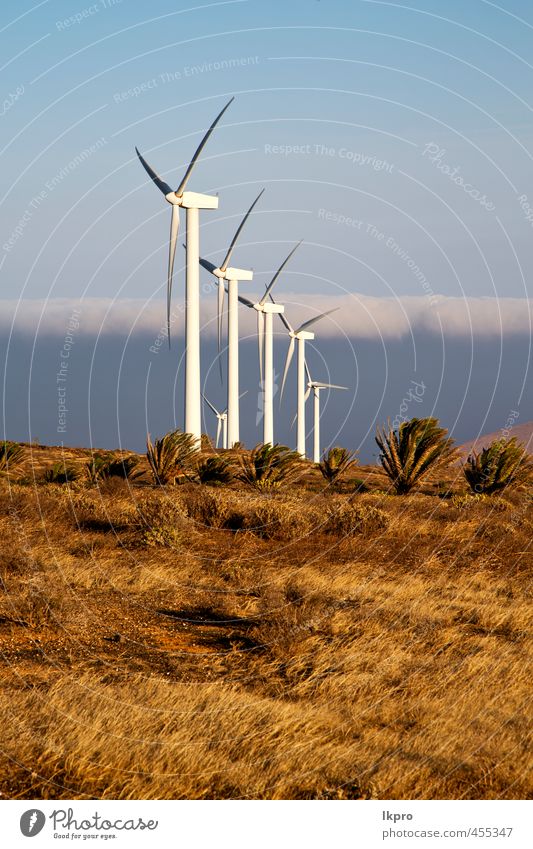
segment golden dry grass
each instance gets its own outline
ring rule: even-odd
[[[34,449],[24,472],[26,483],[0,482],[0,617],[2,742],[0,790],[5,798],[522,798],[531,796],[530,666],[532,495],[527,490],[497,499],[470,499],[458,480],[445,482],[455,497],[439,499],[436,484],[404,497],[389,496],[383,476],[374,467],[356,470],[371,491],[355,495],[349,482],[341,493],[327,493],[317,473],[311,470],[303,483],[272,495],[258,495],[239,486],[211,489],[192,484],[160,490],[141,483],[111,483],[99,488],[34,484],[45,466],[59,459],[59,449]],[[87,452],[72,450],[68,463],[84,463]]]

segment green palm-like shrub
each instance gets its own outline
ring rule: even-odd
[[[205,485],[218,486],[230,483],[233,479],[233,472],[231,460],[216,455],[202,459],[198,464],[196,468],[196,472],[200,483]]]
[[[61,462],[57,462],[49,469],[44,472],[43,479],[45,483],[66,484],[76,481],[80,477],[80,473],[76,468],[68,466]]]
[[[335,486],[339,483],[341,478],[347,473],[355,467],[357,463],[356,452],[352,452],[345,448],[336,446],[330,449],[324,456],[322,460],[318,465],[321,474],[330,485]]]
[[[398,430],[378,428],[375,439],[381,452],[379,459],[397,494],[404,494],[408,492],[430,472],[448,466],[457,456],[457,451],[454,447],[452,439],[447,437],[447,430],[439,426],[438,419],[430,417],[421,419],[415,418],[400,424]]]
[[[187,477],[194,468],[194,462],[198,454],[197,441],[193,435],[175,430],[152,442],[149,434],[147,438],[147,448],[146,455],[155,483],[161,485],[174,484],[179,477]]]
[[[4,473],[15,469],[19,464],[24,453],[24,449],[22,446],[15,442],[5,440],[0,442],[0,473]]]
[[[119,478],[125,480],[133,480],[143,475],[143,471],[138,469],[139,462],[139,458],[134,455],[130,455],[122,457],[108,457],[101,455],[94,455],[86,465],[85,472],[90,482],[94,484],[101,481],[105,481],[111,478]]]
[[[245,483],[259,490],[266,491],[277,488],[294,480],[301,474],[303,465],[299,454],[285,446],[277,444],[273,445],[267,443],[258,445],[248,453],[239,456],[240,472],[238,478]]]
[[[532,469],[532,462],[524,446],[514,437],[508,440],[495,440],[479,453],[472,452],[463,465],[463,472],[472,492],[478,495],[489,495],[500,492],[508,487],[525,483],[531,475]]]

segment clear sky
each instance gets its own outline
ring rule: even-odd
[[[350,402],[330,396],[328,422],[345,422],[331,438],[361,443],[374,417],[393,418],[411,381],[423,377],[430,388],[418,413],[436,411],[465,439],[482,429],[504,427],[510,406],[520,405],[520,421],[533,417],[529,359],[533,218],[533,7],[526,1],[420,0],[405,3],[368,0],[320,0],[204,2],[157,0],[147,4],[123,0],[18,2],[3,0],[0,15],[2,86],[0,153],[2,236],[0,240],[1,332],[6,351],[5,386],[23,385],[30,412],[4,400],[4,429],[14,438],[20,430],[55,442],[55,353],[49,338],[63,339],[72,305],[81,304],[78,350],[89,361],[106,336],[117,363],[131,351],[142,386],[149,371],[159,395],[173,391],[173,414],[157,419],[159,429],[182,423],[179,325],[176,346],[163,365],[148,353],[148,341],[163,320],[169,209],[140,166],[133,151],[136,144],[168,182],[176,185],[203,131],[228,98],[236,98],[210,142],[189,186],[196,191],[220,194],[220,210],[202,217],[202,252],[217,262],[243,211],[262,187],[267,190],[238,247],[238,265],[255,269],[249,292],[256,294],[297,239],[305,241],[278,287],[294,323],[331,303],[342,308],[320,333],[310,359],[321,376],[350,382]],[[214,293],[204,297],[205,339],[204,375],[209,392],[221,403],[224,396],[212,370]],[[123,414],[119,404],[107,429],[99,428],[98,442],[140,446],[146,426],[115,426]],[[456,395],[443,392],[443,373],[449,381],[451,343],[471,378]],[[38,383],[12,351],[25,343],[48,363]],[[84,407],[71,415],[68,442],[92,438]],[[250,338],[242,376],[255,398],[257,362]],[[361,388],[368,381],[377,391],[370,418],[361,423]],[[248,444],[259,438],[252,409],[244,427]],[[176,302],[183,297],[183,260],[176,265]],[[31,404],[32,392],[41,392],[49,379],[49,403]],[[104,364],[95,355],[93,380],[108,380]],[[482,373],[485,349],[495,356],[493,372]],[[282,370],[285,340],[276,343],[276,368]],[[386,358],[401,370],[392,381]],[[106,319],[107,299],[120,301]],[[475,390],[484,380],[483,400],[476,401]],[[287,401],[282,430],[293,415]],[[132,332],[126,348],[116,341]]]

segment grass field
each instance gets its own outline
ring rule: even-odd
[[[101,486],[41,484],[42,471],[62,457],[61,449],[28,447],[22,473],[0,482],[0,624],[2,713],[0,787],[3,798],[150,798],[490,799],[531,797],[531,669],[529,649],[533,508],[531,489],[485,499],[469,497],[461,478],[428,482],[406,497],[388,494],[386,479],[376,467],[359,467],[354,474],[368,491],[354,493],[354,480],[332,493],[312,466],[303,480],[273,494],[261,495],[238,484],[216,489],[192,483],[158,489],[145,482],[111,481]],[[72,449],[66,459],[75,465],[86,461],[90,453]]]

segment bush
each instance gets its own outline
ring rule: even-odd
[[[186,501],[187,515],[194,521],[203,526],[219,529],[225,527],[230,511],[228,500],[217,493],[202,491],[187,496]]]
[[[473,452],[463,466],[463,473],[473,493],[480,495],[489,495],[500,492],[510,486],[523,484],[531,476],[532,462],[526,451],[525,447],[514,438],[507,440],[497,440],[493,442],[479,453]]]
[[[457,458],[457,451],[453,446],[453,440],[447,437],[447,430],[438,426],[438,419],[432,418],[412,419],[399,425],[398,430],[378,428],[375,439],[381,452],[379,459],[397,494],[406,494],[431,471],[444,468]]]
[[[322,475],[330,485],[335,486],[345,474],[355,467],[357,462],[356,453],[341,447],[332,447],[324,456],[318,466]]]
[[[352,502],[340,501],[328,507],[326,514],[326,521],[324,527],[324,532],[344,537],[347,536],[384,531],[389,525],[389,517],[382,509],[370,504],[356,504]]]
[[[196,473],[201,484],[213,486],[219,486],[225,484],[229,484],[233,479],[233,472],[231,460],[218,456],[211,456],[200,461],[197,466]]]
[[[43,475],[43,479],[45,483],[64,484],[68,484],[79,479],[80,473],[76,468],[67,466],[65,464],[58,462],[53,465],[52,468],[46,470]]]
[[[178,477],[186,478],[193,471],[195,458],[198,454],[197,441],[193,435],[177,430],[173,430],[151,444],[150,434],[147,438],[147,450],[146,454],[155,483],[160,485],[175,484]]]
[[[238,478],[245,483],[259,490],[268,490],[275,489],[296,479],[302,472],[303,464],[299,454],[282,445],[259,444],[249,454],[239,455],[239,460],[241,471]]]
[[[139,459],[136,455],[130,455],[122,457],[107,457],[103,455],[94,455],[90,461],[86,464],[85,471],[90,482],[94,484],[114,478],[126,480],[133,480],[143,475],[143,471],[138,469]]]
[[[0,473],[5,473],[16,469],[22,459],[24,452],[24,448],[20,445],[18,443],[4,440],[0,442]]]
[[[168,499],[162,499],[151,497],[147,497],[140,500],[137,506],[139,525],[141,533],[141,540],[144,545],[156,547],[161,546],[174,548],[183,541],[187,520],[187,513],[183,503]]]

